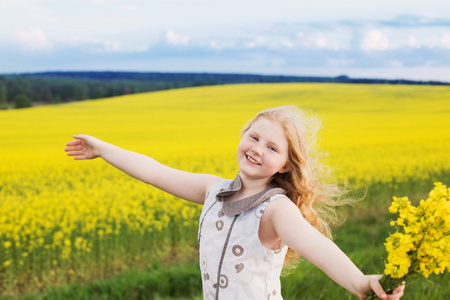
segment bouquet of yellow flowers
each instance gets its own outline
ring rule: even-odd
[[[385,244],[388,255],[383,277],[380,280],[381,285],[387,293],[391,292],[402,283],[421,276],[427,277],[432,273],[438,274],[450,269],[450,189],[441,183],[435,183],[434,189],[429,193],[429,197],[425,200],[421,200],[418,206],[413,206],[407,197],[399,198],[394,197],[392,204],[389,208],[390,213],[398,213],[398,219],[390,222],[392,226],[398,226],[398,231],[388,237]],[[379,299],[372,291],[366,300]]]

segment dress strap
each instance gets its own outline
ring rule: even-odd
[[[276,194],[271,196],[267,202],[270,202],[279,197],[282,196],[288,199],[290,198],[288,197],[284,194],[278,193]]]

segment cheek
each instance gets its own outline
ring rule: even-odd
[[[282,168],[288,166],[288,158],[286,157],[282,157],[281,159],[280,157],[279,163]]]
[[[243,147],[242,142],[240,142],[237,147],[237,153],[241,152]]]
[[[241,141],[238,145],[236,153],[238,157],[244,153],[245,151],[245,143]]]
[[[241,140],[238,145],[237,150],[238,148],[238,152],[241,151],[247,151],[250,146],[249,147],[250,143],[249,142],[245,140]]]
[[[283,157],[273,155],[269,157],[266,156],[266,161],[265,159],[266,164],[270,164],[271,167],[277,168],[281,168],[285,166],[286,165],[286,161]]]

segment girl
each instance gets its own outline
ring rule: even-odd
[[[335,186],[323,185],[317,181],[318,161],[314,156],[315,134],[319,123],[293,106],[285,106],[262,111],[242,129],[241,139],[237,149],[239,172],[234,180],[226,180],[213,175],[188,173],[161,164],[149,157],[122,149],[87,135],[74,135],[75,140],[68,143],[65,151],[77,161],[99,157],[130,175],[180,198],[204,205],[200,218],[198,237],[200,266],[202,275],[204,299],[282,299],[279,278],[288,249],[297,253],[316,265],[341,286],[363,300],[372,288],[380,298],[389,300],[398,299],[403,295],[404,285],[386,296],[378,281],[380,275],[364,275],[336,245],[323,234],[329,236],[329,228],[323,213],[315,209],[319,206],[328,212],[338,191]],[[312,126],[312,133],[307,131]]]

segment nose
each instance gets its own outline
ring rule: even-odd
[[[252,149],[252,152],[259,156],[260,156],[264,153],[263,152],[261,144],[257,144],[259,145],[255,145]]]

